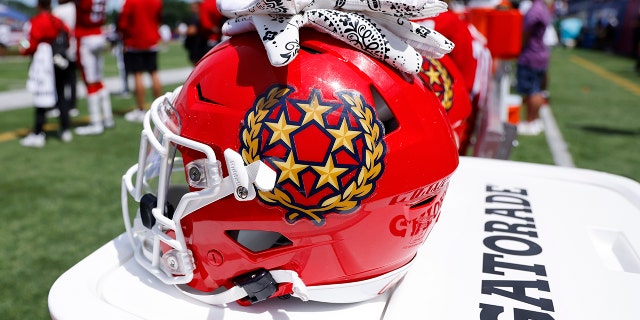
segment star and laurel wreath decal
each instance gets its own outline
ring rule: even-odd
[[[323,97],[321,91],[313,88],[306,99],[294,99],[295,88],[283,85],[275,85],[257,98],[252,108],[247,112],[240,136],[242,146],[240,152],[247,164],[261,159],[278,173],[276,187],[270,192],[259,192],[259,197],[265,204],[282,207],[286,210],[285,218],[290,224],[302,219],[307,219],[319,226],[325,224],[325,216],[330,213],[343,214],[351,213],[359,207],[361,201],[375,190],[376,182],[383,173],[386,148],[383,138],[383,125],[378,121],[373,109],[357,91],[338,91],[333,93],[334,97]]]
[[[450,74],[440,61],[436,59],[424,59],[424,63],[420,72],[423,74],[423,78],[427,80],[428,83],[434,91],[446,111],[449,111],[453,105],[453,80]]]

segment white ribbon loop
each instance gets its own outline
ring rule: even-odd
[[[447,3],[437,0],[259,0],[219,0],[218,6],[221,13],[230,18],[223,28],[223,34],[230,36],[253,30],[257,31],[265,47],[270,62],[275,66],[283,66],[291,62],[299,52],[299,27],[310,27],[330,35],[389,64],[402,71],[410,73],[418,73],[422,63],[422,55],[431,58],[438,58],[451,51],[454,46],[452,42],[433,30],[409,21],[411,19],[431,17],[447,10]]]

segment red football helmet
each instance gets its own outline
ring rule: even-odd
[[[470,142],[474,119],[474,114],[472,114],[472,104],[469,93],[461,73],[451,57],[448,54],[439,59],[429,59],[425,58],[419,75],[433,90],[436,94],[445,110],[454,132],[459,148],[459,154],[464,155]]]
[[[123,216],[138,262],[165,283],[178,285],[186,294],[212,304],[232,302],[251,303],[278,296],[292,295],[304,299],[328,302],[354,302],[371,298],[385,291],[402,277],[439,216],[449,179],[459,162],[451,127],[435,94],[416,76],[406,74],[325,34],[304,28],[300,36],[300,53],[288,66],[274,67],[269,63],[262,43],[255,33],[240,34],[218,45],[200,61],[182,87],[156,100],[145,118],[138,164],[132,167],[123,177]],[[132,225],[129,214],[129,204],[139,206]]]

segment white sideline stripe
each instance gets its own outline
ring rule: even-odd
[[[550,107],[545,106],[540,109],[540,117],[544,124],[544,130],[549,147],[556,165],[566,167],[575,167],[571,155],[568,151],[567,145],[563,138],[561,133],[554,118]]]
[[[31,94],[25,89],[15,90],[0,92],[0,112],[29,107],[33,107],[33,99]],[[186,68],[159,70],[159,75],[161,84],[164,85],[184,82],[192,70],[192,66]],[[107,77],[104,82],[109,91],[113,93],[122,92],[122,80],[118,77]],[[77,94],[78,98],[84,98],[86,95],[86,88],[79,78],[77,89]],[[148,87],[152,84],[149,77],[145,74],[144,79],[145,86]],[[129,77],[129,87],[131,91],[133,89],[132,77]]]

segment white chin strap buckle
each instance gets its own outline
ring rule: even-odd
[[[291,283],[293,286],[293,292],[291,295],[305,301],[309,300],[308,289],[295,271],[287,270],[272,270],[258,269],[251,272],[244,274],[232,279],[234,286],[225,291],[214,294],[197,294],[193,292],[182,290],[183,293],[202,302],[212,305],[224,305],[228,303],[241,300],[245,300],[252,304],[266,300],[273,296],[276,292],[280,283]]]
[[[277,291],[278,283],[291,283],[293,287],[293,292],[292,296],[299,298],[304,301],[308,301],[309,299],[306,287],[296,272],[288,270],[276,270],[268,271],[264,269],[259,269],[254,271],[237,277],[233,279],[233,283],[246,291],[246,298],[251,304],[266,300],[272,296]]]

